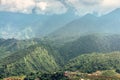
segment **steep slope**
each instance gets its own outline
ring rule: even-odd
[[[40,73],[52,72],[57,71],[59,69],[59,65],[58,65],[54,55],[53,55],[54,53],[51,49],[51,52],[41,45],[35,45],[33,46],[32,46],[23,50],[20,50],[13,54],[1,60],[0,63],[1,67],[3,66],[5,72],[2,74],[6,74],[9,73],[9,75],[19,75],[24,74],[24,75],[31,72],[42,72]],[[56,52],[55,54],[57,55]]]
[[[111,53],[103,53],[105,54],[101,53],[97,53],[87,54],[81,55],[69,61],[67,65],[64,67],[68,70],[74,70],[72,71],[80,70],[82,72],[88,72],[89,73],[94,72],[98,70],[114,70],[119,71],[120,69],[120,52],[113,52]]]
[[[97,33],[95,26],[97,26],[97,23],[95,22],[98,22],[98,17],[97,17],[93,15],[89,14],[85,16],[80,18],[80,19],[75,20],[67,24],[63,27],[59,29],[51,34],[50,39],[52,36],[53,39],[61,41],[61,40],[64,41],[69,41],[74,40],[81,36],[82,35],[89,34],[87,33],[92,33],[93,32],[94,34],[95,30]]]
[[[88,14],[76,20],[74,20],[71,22],[67,24],[61,28],[51,34],[51,39],[54,40],[64,42],[70,41],[74,40],[78,38],[82,35],[86,35],[92,33],[109,33],[120,34],[120,30],[119,25],[120,21],[120,17],[119,12],[120,14],[120,9],[117,9],[108,14],[98,17],[95,16],[91,14]]]

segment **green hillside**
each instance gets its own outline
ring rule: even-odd
[[[0,42],[0,59],[8,56],[9,55],[10,55],[15,52],[22,49],[26,48],[30,46],[38,43],[37,41],[31,40],[23,40],[9,39],[2,39],[1,37]],[[40,41],[39,40],[39,42],[40,42]]]
[[[98,70],[107,70],[111,69],[120,72],[120,57],[119,59],[120,53],[120,43],[118,43],[120,40],[120,35],[116,35],[100,34],[92,34],[88,35],[82,36],[80,38],[71,42],[66,43],[62,44],[58,43],[56,44],[57,40],[56,42],[52,42],[49,40],[45,39],[41,40],[42,39],[23,40],[8,39],[8,40],[1,39],[1,45],[0,50],[1,48],[0,56],[1,54],[0,63],[0,77],[3,78],[11,76],[15,76],[26,75],[30,76],[30,74],[35,77],[35,75],[49,74],[53,74],[57,72],[62,71],[62,73],[66,70],[71,71],[75,71],[79,70],[81,72],[88,72],[88,73],[97,71]],[[9,51],[9,53],[5,53],[8,51]]]
[[[0,74],[6,74],[6,75],[8,74],[12,76],[13,75],[22,75],[27,74],[31,72],[38,72],[45,73],[57,71],[59,69],[59,65],[56,62],[55,58],[53,57],[52,52],[47,52],[49,51],[45,48],[39,45],[34,45],[36,46],[32,46],[23,50],[21,50],[5,58],[0,61],[1,65],[1,69],[3,68],[5,69],[1,71],[4,71]]]
[[[64,55],[64,57],[66,60],[67,61],[80,55],[81,54],[89,53],[98,52],[109,52],[116,51],[120,51],[120,42],[119,44],[120,40],[120,35],[116,35],[102,34],[92,34],[88,35],[82,36],[80,38],[72,42],[69,42],[65,44],[60,48],[59,47],[59,52]]]
[[[68,70],[73,71],[77,71],[78,70],[82,72],[86,72],[89,73],[94,72],[98,70],[117,70],[115,71],[120,72],[120,52],[113,52],[109,53],[99,53],[85,54],[79,56],[69,61],[67,65],[64,67]]]

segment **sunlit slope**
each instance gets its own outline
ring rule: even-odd
[[[6,66],[5,70],[10,74],[12,74],[17,73],[15,74],[23,73],[38,72],[36,71],[45,72],[53,72],[59,69],[59,68],[58,64],[57,64],[55,59],[51,53],[52,52],[48,52],[47,49],[46,49],[41,46],[34,46],[30,47],[24,50],[21,50],[12,55],[9,56],[5,58],[0,61],[2,63],[0,64]]]
[[[9,39],[2,39],[1,37],[0,42],[0,59],[8,56],[9,55],[10,55],[19,50],[24,49],[30,46],[38,43],[37,41],[33,40],[23,40]],[[40,42],[40,41],[39,40],[39,42]]]

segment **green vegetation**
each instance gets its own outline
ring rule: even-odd
[[[46,73],[51,72],[53,72],[59,69],[59,67],[55,60],[55,59],[50,52],[49,52],[44,48],[41,46],[40,46],[34,45],[36,46],[32,46],[24,50],[22,50],[16,53],[11,56],[9,56],[1,60],[2,64],[0,65],[3,66],[4,70],[4,73],[0,73],[4,75],[10,74],[7,76],[18,75],[22,75],[27,74],[31,72],[35,72],[38,71]]]
[[[102,54],[104,53],[97,53],[87,54],[81,55],[77,57],[74,59],[70,60],[66,66],[65,67],[67,70],[74,71],[78,70],[82,72],[86,72],[89,73],[94,72],[98,70],[112,70],[110,69],[118,70],[120,66],[120,52],[115,52],[111,53],[107,54],[109,53],[106,53]]]
[[[33,40],[0,39],[0,60],[1,58],[4,58],[8,56],[11,55],[17,51],[21,50],[21,49],[24,49],[38,43],[39,43]],[[40,42],[40,41],[39,42]]]
[[[79,17],[75,15],[73,15],[73,10],[72,8],[66,13],[58,16],[53,14],[54,15],[45,15],[27,14],[4,12],[0,12],[0,25],[0,79],[10,80],[12,77],[12,80],[16,79],[19,80],[55,80],[77,80],[81,79],[90,80],[120,80],[120,24],[120,20],[119,16],[120,12],[120,9],[117,9],[103,16],[102,15],[98,17],[93,14],[88,14],[82,17]],[[31,10],[33,13],[36,12],[36,8]],[[64,3],[64,0],[60,0],[60,2]],[[72,14],[71,12],[70,10],[72,10]]]
[[[80,55],[81,54],[91,53],[95,52],[99,53],[103,52],[101,53],[107,53],[115,51],[120,51],[120,42],[119,44],[120,40],[120,35],[116,35],[100,34],[92,34],[88,35],[82,36],[80,38],[72,42],[69,42],[63,45],[59,50],[59,52],[65,56],[66,57],[64,57],[66,61],[67,61],[76,57]]]
[[[25,79],[26,80],[33,80],[39,78],[37,79],[44,80],[69,80],[69,78],[63,75],[65,74],[62,72],[58,72],[56,73],[46,73],[48,74],[44,73],[43,74],[37,73],[32,73],[27,75]]]
[[[118,35],[112,35],[104,34],[106,35],[95,34],[97,35],[91,34],[93,35],[82,36],[77,40],[72,42],[60,44],[55,42],[53,44],[53,42],[46,39],[40,40],[41,39],[23,40],[19,40],[11,39],[7,40],[3,39],[0,40],[1,45],[0,46],[0,56],[1,54],[0,61],[0,79],[13,76],[20,76],[25,75],[26,77],[26,79],[28,79],[32,80],[38,77],[44,80],[54,80],[54,76],[56,78],[60,78],[57,80],[65,80],[69,77],[66,77],[63,75],[64,71],[77,71],[85,73],[92,73],[97,71],[98,70],[102,71],[105,70],[114,70],[119,73],[120,73],[120,44],[118,43],[120,40],[120,36]],[[104,76],[108,75],[112,76],[114,72],[109,71],[103,73]],[[76,77],[79,78],[79,77],[80,76]],[[46,77],[47,75],[47,79]]]
[[[105,70],[107,71],[103,71],[102,74],[104,76],[114,76],[118,73],[115,72],[115,70]]]

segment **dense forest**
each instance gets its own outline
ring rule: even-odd
[[[28,40],[22,40],[8,39],[10,40],[1,39],[0,42],[2,44],[0,47],[2,54],[0,54],[0,55],[4,55],[6,56],[2,56],[0,59],[0,78],[3,78],[13,76],[21,76],[23,75],[27,77],[24,79],[29,79],[33,80],[33,78],[37,78],[38,77],[42,79],[43,77],[44,79],[46,75],[47,76],[46,80],[47,80],[51,78],[56,78],[54,77],[52,76],[58,76],[57,78],[60,78],[57,80],[65,80],[63,79],[67,80],[67,77],[64,76],[64,72],[67,71],[77,71],[85,73],[92,73],[99,70],[101,71],[106,70],[115,70],[118,74],[120,71],[120,51],[119,53],[120,49],[119,43],[116,43],[120,40],[120,36],[118,35],[110,35],[106,34],[102,35],[98,34],[92,34],[90,35],[82,36],[77,40],[71,42],[65,43],[62,45],[54,42],[54,45],[52,42],[54,41],[46,40],[47,39],[42,40],[38,39]],[[50,79],[52,80],[54,80],[55,79]],[[7,55],[4,54],[9,54]]]

